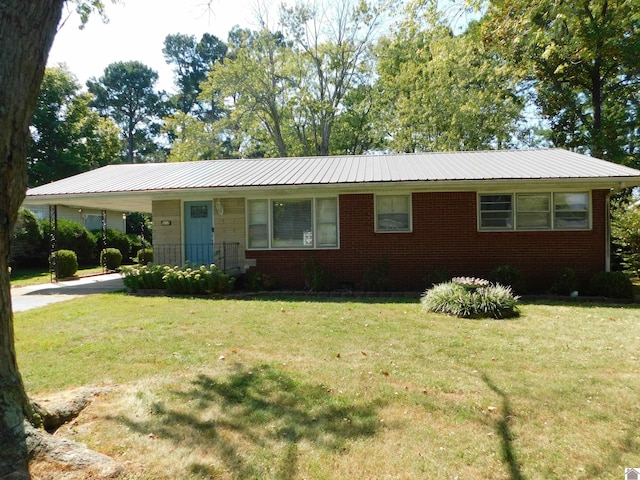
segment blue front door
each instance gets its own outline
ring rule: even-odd
[[[209,265],[214,262],[213,239],[212,201],[204,201],[202,202],[185,202],[184,207],[185,229],[185,261],[197,265]]]

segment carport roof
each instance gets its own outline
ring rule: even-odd
[[[236,194],[241,190],[260,190],[266,188],[294,188],[331,185],[347,189],[362,189],[363,184],[392,187],[407,184],[426,189],[454,189],[477,188],[490,182],[562,181],[573,184],[578,183],[590,188],[614,188],[640,185],[640,171],[631,168],[561,149],[544,149],[378,155],[255,159],[230,159],[174,163],[128,164],[110,165],[28,190],[25,204],[60,204],[126,211],[151,211],[151,200],[163,198],[172,191],[174,198],[179,193],[190,194],[211,192],[214,196]]]

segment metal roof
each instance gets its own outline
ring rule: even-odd
[[[449,188],[479,182],[549,180],[576,182],[598,183],[598,188],[613,188],[618,182],[625,182],[625,186],[640,185],[640,171],[617,164],[560,149],[541,150],[513,150],[352,156],[212,160],[178,163],[130,164],[111,165],[27,190],[26,204],[53,203],[81,205],[80,200],[88,196],[100,197],[105,208],[117,207],[122,210],[128,205],[150,211],[150,193],[202,190],[223,191],[272,187],[337,186],[362,188],[364,183],[391,186],[401,183],[421,184],[421,188]]]

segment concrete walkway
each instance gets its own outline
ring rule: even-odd
[[[74,280],[64,281],[23,287],[11,288],[11,294],[13,311],[16,312],[24,311],[67,300],[93,294],[120,291],[125,289],[121,274],[117,273],[89,276]]]

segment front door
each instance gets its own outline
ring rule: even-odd
[[[214,259],[213,242],[214,244],[213,231],[212,201],[204,201],[200,202],[184,202],[185,232],[185,261],[197,265],[209,265],[213,263]]]

